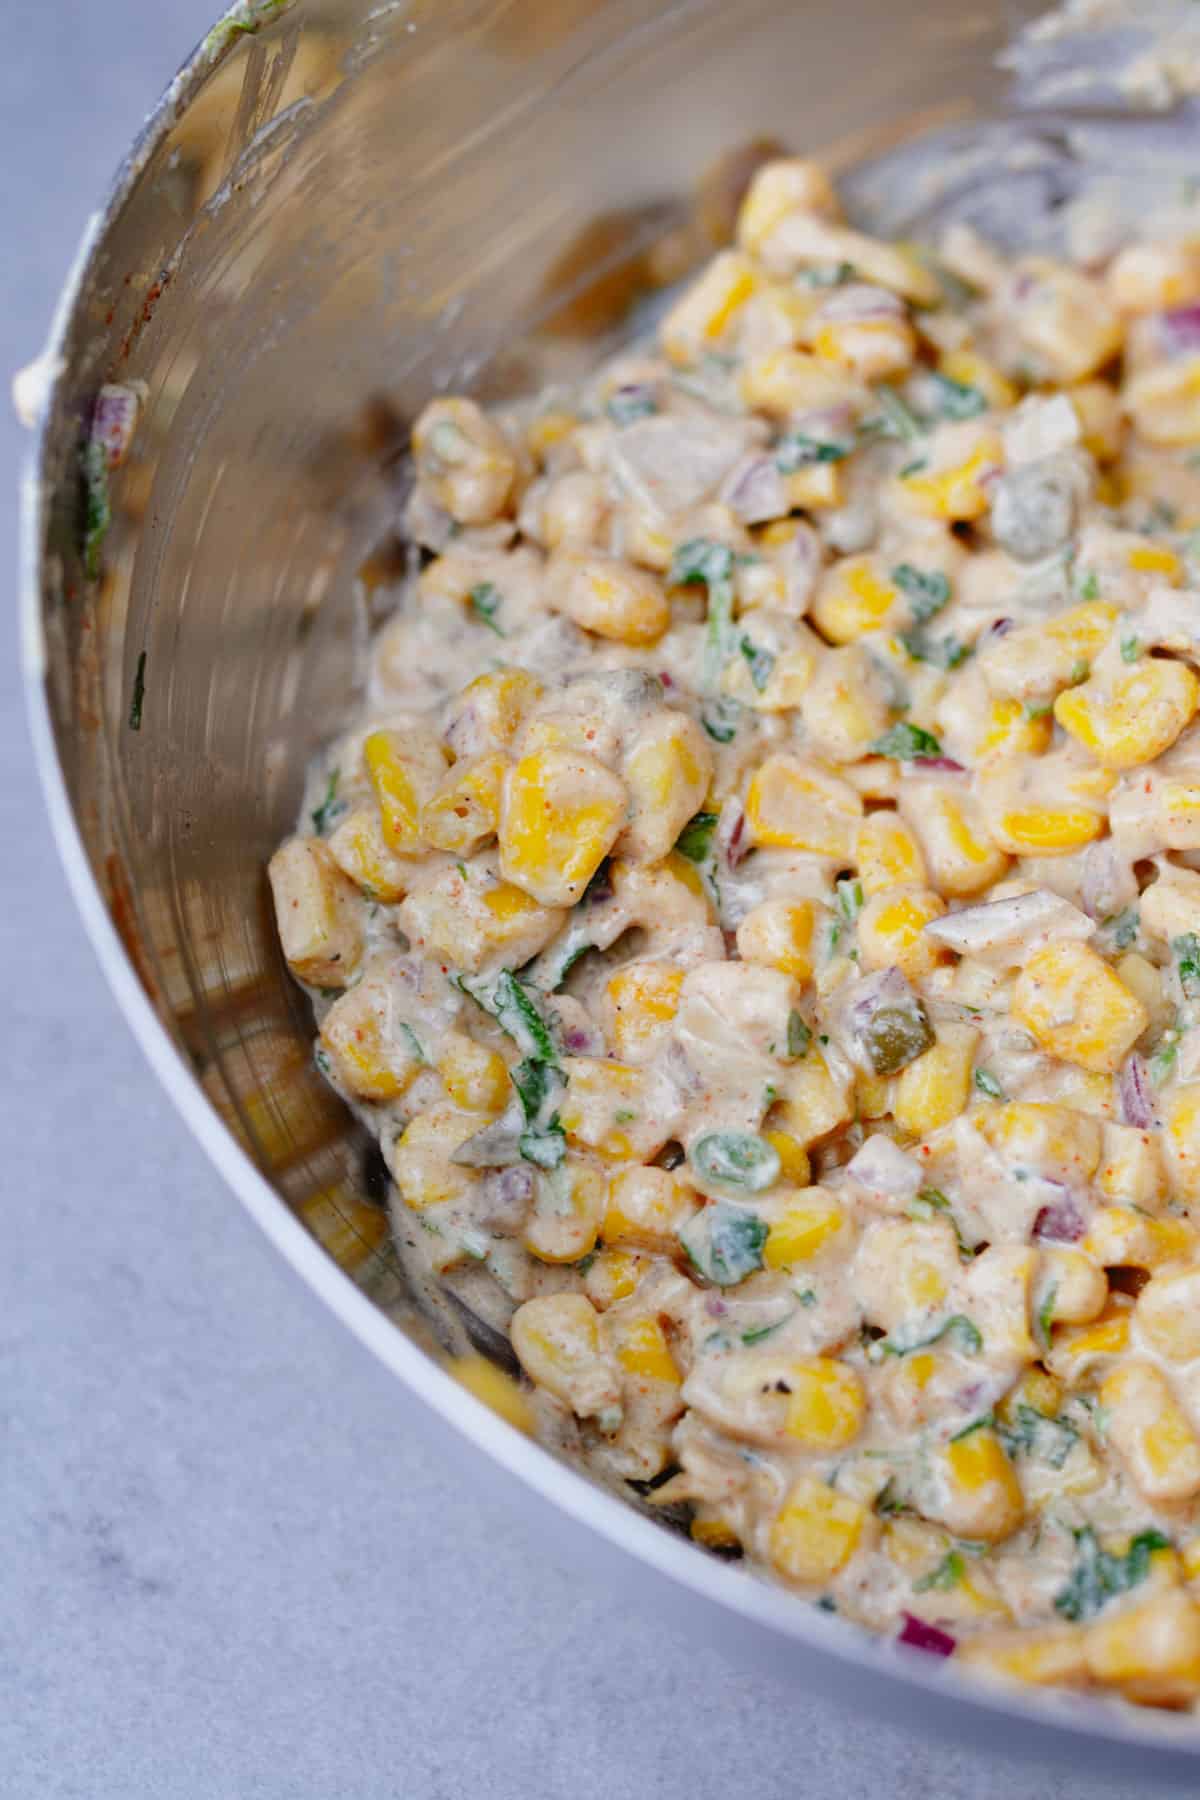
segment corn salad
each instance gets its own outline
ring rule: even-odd
[[[392,1178],[397,1242],[512,1345],[525,1381],[467,1358],[468,1385],[552,1447],[680,1520],[712,1554],[747,1558],[829,1611],[1001,1677],[1108,1690],[1146,1704],[1191,1708],[1200,1698],[1200,972],[1200,240],[1139,242],[1087,270],[1040,255],[1010,259],[960,225],[929,252],[852,229],[820,168],[784,159],[757,171],[735,236],[663,316],[655,343],[610,363],[582,388],[491,417],[466,396],[434,399],[413,430],[412,572],[376,645],[368,715],[314,770],[300,826],[270,864],[283,955],[314,999],[318,1067],[377,1135]]]

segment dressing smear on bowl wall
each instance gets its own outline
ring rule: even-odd
[[[1200,1231],[1200,497],[1200,206],[1163,175],[1157,204],[1129,214],[1077,194],[1050,243],[1019,251],[959,217],[934,235],[892,241],[855,229],[817,164],[781,157],[758,168],[741,206],[735,237],[673,301],[653,339],[607,363],[582,386],[489,414],[463,394],[431,400],[412,432],[411,575],[375,645],[369,707],[314,770],[298,827],[270,865],[282,950],[314,1002],[317,1065],[380,1140],[400,1249],[511,1347],[521,1385],[480,1364],[470,1378],[547,1444],[669,1515],[716,1555],[743,1557],[816,1603],[874,1631],[996,1673],[1189,1709],[1200,1695]],[[1030,33],[1045,51],[1109,16],[1090,5]],[[1188,93],[1186,39],[1174,39],[1163,80]]]

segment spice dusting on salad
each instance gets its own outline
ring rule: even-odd
[[[523,1373],[522,1406],[544,1442],[678,1518],[714,1553],[743,1555],[822,1607],[910,1645],[998,1673],[1185,1709],[1200,1701],[1200,1074],[1200,238],[1129,240],[1103,264],[1006,255],[960,224],[927,250],[870,238],[845,222],[829,180],[809,161],[762,166],[743,201],[736,236],[671,307],[652,346],[620,356],[577,391],[490,416],[465,396],[434,399],[415,425],[407,533],[423,555],[376,647],[367,715],[313,770],[297,829],[270,865],[283,953],[314,999],[318,1066],[380,1139],[402,1248],[510,1341]]]

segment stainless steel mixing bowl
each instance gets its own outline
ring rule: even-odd
[[[446,1333],[418,1304],[393,1253],[367,1147],[311,1065],[307,1008],[281,962],[265,893],[264,863],[296,814],[305,759],[353,705],[366,630],[383,600],[403,486],[405,429],[432,389],[459,384],[493,397],[571,375],[727,232],[737,191],[768,140],[829,152],[862,207],[918,227],[932,208],[962,212],[1008,225],[1051,220],[1076,175],[1061,118],[1039,107],[1017,129],[1032,145],[997,186],[1009,91],[993,60],[1023,9],[991,3],[763,0],[241,0],[174,82],[141,135],[81,249],[46,352],[50,386],[26,483],[23,550],[24,642],[32,723],[50,811],[75,894],[110,981],[158,1074],[232,1189],[308,1283],[398,1378],[398,1389],[472,1466],[475,1483],[507,1484],[579,1565],[592,1564],[660,1609],[811,1687],[977,1742],[1197,1778],[1199,1737],[1189,1723],[1063,1696],[994,1694],[930,1659],[873,1641],[653,1523],[518,1435],[463,1390],[440,1365]],[[111,482],[112,520],[90,575],[81,556],[81,449],[101,382],[133,385],[144,399],[130,457]],[[934,126],[939,157],[916,161],[902,146]]]

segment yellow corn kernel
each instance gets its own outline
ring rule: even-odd
[[[712,781],[713,755],[701,727],[687,715],[663,709],[641,733],[623,760],[622,773],[630,797],[630,820],[622,836],[620,855],[633,862],[658,862],[670,852],[682,828],[700,807]]]
[[[755,846],[799,849],[847,861],[852,855],[864,803],[851,786],[819,767],[782,752],[764,759],[752,777],[746,799],[747,827]]]
[[[1135,546],[1128,552],[1127,561],[1131,571],[1161,576],[1168,585],[1177,587],[1181,583],[1185,568],[1177,553],[1164,545],[1147,542]]]
[[[323,987],[344,986],[357,969],[364,949],[358,894],[323,842],[308,838],[292,838],[275,852],[268,867],[280,944],[289,966],[301,980]]]
[[[1107,300],[1100,284],[1074,268],[1042,256],[1024,258],[1013,268],[1013,288],[1009,321],[1019,341],[1053,382],[1076,382],[1102,368],[1121,347],[1123,332],[1122,321]]]
[[[390,995],[387,988],[367,977],[337,999],[326,1013],[321,1028],[321,1041],[331,1057],[337,1073],[346,1088],[360,1098],[373,1101],[390,1101],[400,1096],[412,1082],[423,1063],[417,1038],[409,1031],[390,1031]]]
[[[743,306],[762,287],[762,276],[750,259],[735,250],[720,252],[663,319],[660,329],[660,341],[665,354],[676,365],[685,366],[695,362],[706,352],[717,348]]]
[[[412,883],[417,866],[415,862],[395,855],[387,845],[378,808],[371,803],[354,809],[340,822],[328,840],[329,851],[343,872],[351,878],[367,898],[392,903],[402,900]]]
[[[817,752],[839,762],[855,762],[868,753],[869,745],[887,729],[890,713],[889,694],[875,664],[859,643],[827,650],[818,665],[815,675],[802,697],[800,707],[805,733]]]
[[[834,462],[819,462],[802,466],[784,477],[784,486],[789,509],[817,510],[838,507],[843,503],[844,488],[841,464]]]
[[[799,212],[836,220],[840,211],[836,193],[826,173],[815,163],[801,158],[781,158],[764,163],[755,174],[739,210],[736,231],[738,245],[756,257],[776,226],[791,213]]]
[[[859,878],[868,897],[902,886],[923,888],[927,886],[928,876],[925,861],[914,835],[895,812],[878,811],[863,819],[858,831],[855,857]]]
[[[1109,1411],[1106,1441],[1113,1445],[1126,1464],[1139,1491],[1152,1504],[1169,1504],[1193,1498],[1200,1490],[1200,1443],[1164,1375],[1152,1363],[1131,1361],[1109,1374],[1100,1389],[1100,1403]]]
[[[1029,956],[1013,988],[1009,1015],[1024,1028],[1047,1053],[1097,1073],[1114,1073],[1149,1022],[1143,1004],[1096,953],[1078,940],[1049,944]]]
[[[787,1132],[806,1150],[852,1117],[851,1099],[847,1090],[834,1082],[820,1053],[813,1046],[802,1062],[787,1072],[785,1089],[773,1111],[771,1125]]]
[[[601,1229],[605,1245],[634,1246],[670,1255],[678,1249],[678,1233],[698,1208],[695,1190],[670,1171],[653,1167],[634,1167],[620,1171],[611,1183]]]
[[[1158,783],[1156,817],[1166,848],[1181,850],[1200,849],[1200,784],[1172,778],[1164,778]]]
[[[946,352],[939,360],[939,372],[950,380],[973,388],[983,394],[992,410],[1005,410],[1015,406],[1019,398],[1019,391],[992,362],[971,350],[959,349]]]
[[[1099,1122],[1076,1109],[1052,1103],[1012,1102],[982,1105],[972,1112],[971,1123],[1007,1167],[1034,1172],[1044,1179],[1084,1186],[1097,1168],[1101,1152],[1102,1134]]]
[[[450,1358],[446,1364],[447,1371],[465,1388],[506,1422],[527,1435],[533,1436],[534,1418],[528,1399],[512,1376],[478,1352]]]
[[[549,750],[523,757],[509,772],[504,794],[499,834],[501,874],[545,905],[574,905],[614,843],[625,821],[627,802],[625,786],[596,759],[581,753]]]
[[[562,411],[550,411],[539,414],[526,428],[526,443],[531,452],[540,461],[544,460],[547,452],[566,440],[577,427],[580,422],[576,415]]]
[[[1094,379],[1073,385],[1066,391],[1078,419],[1083,447],[1102,465],[1113,461],[1120,455],[1123,426],[1120,403],[1114,388],[1106,380]]]
[[[430,401],[416,422],[412,435],[412,448],[419,479],[437,504],[460,524],[485,524],[501,513],[510,497],[516,476],[516,457],[503,433],[472,400],[456,396],[446,396]]]
[[[1140,437],[1152,444],[1166,447],[1191,445],[1200,442],[1200,354],[1192,354],[1155,364],[1132,373],[1125,381],[1122,391],[1123,405]]]
[[[1108,1284],[1101,1265],[1084,1251],[1060,1245],[1047,1245],[1040,1252],[1041,1280],[1039,1290],[1041,1297],[1037,1310],[1039,1318],[1051,1325],[1091,1323],[1103,1313],[1108,1299]]]
[[[994,697],[988,709],[986,728],[974,748],[978,759],[1021,755],[1036,756],[1044,753],[1052,739],[1052,722],[1048,716],[1030,716],[1018,701],[1012,698]]]
[[[692,1519],[689,1530],[692,1539],[710,1549],[734,1549],[739,1546],[740,1540],[732,1526],[726,1521],[717,1516],[697,1516]]]
[[[401,855],[419,853],[427,847],[420,829],[422,803],[431,796],[436,780],[424,761],[405,756],[404,737],[397,731],[381,730],[368,735],[363,745],[363,758],[380,810],[385,841],[391,850]]]
[[[988,433],[961,464],[930,473],[915,472],[899,479],[898,485],[911,509],[923,517],[954,522],[968,522],[983,517],[990,505],[989,495],[983,479],[1003,467],[1003,450],[998,437]]]
[[[447,735],[457,755],[466,756],[507,748],[544,690],[537,678],[522,669],[504,668],[475,678],[463,688],[455,705],[454,715]]]
[[[853,1498],[839,1494],[813,1476],[802,1475],[793,1483],[772,1525],[769,1538],[769,1557],[776,1571],[788,1580],[809,1584],[822,1583],[843,1569],[858,1545],[868,1521],[867,1509]]]
[[[642,1277],[651,1266],[649,1259],[629,1251],[604,1248],[598,1252],[584,1275],[586,1291],[593,1304],[603,1310],[628,1297],[635,1292]]]
[[[889,1078],[876,1076],[860,1069],[855,1073],[855,1115],[861,1119],[884,1119],[891,1113],[892,1088]]]
[[[981,669],[991,693],[1023,702],[1046,699],[1080,678],[1109,640],[1118,617],[1116,608],[1108,602],[1096,600],[1082,603],[1046,621],[1022,627],[988,644],[980,658]]]
[[[943,1024],[938,1027],[935,1043],[900,1072],[894,1088],[893,1115],[898,1126],[913,1138],[922,1139],[949,1122],[965,1109],[970,1092],[973,1058],[979,1034],[972,1026]]]
[[[1007,856],[993,842],[977,811],[966,795],[948,791],[945,787],[923,782],[909,784],[901,795],[901,810],[920,843],[928,867],[931,886],[948,898],[973,896],[1001,879],[1009,865]]]
[[[596,1415],[607,1426],[606,1414],[615,1414],[619,1420],[620,1384],[616,1368],[604,1354],[601,1345],[598,1314],[586,1296],[571,1291],[532,1298],[517,1309],[511,1321],[510,1336],[514,1351],[529,1378],[566,1404],[581,1417]]]
[[[855,385],[846,373],[815,356],[795,348],[782,348],[751,358],[743,366],[740,378],[741,396],[748,407],[778,417],[839,406],[853,396]]]
[[[804,982],[812,975],[814,955],[813,943],[815,926],[823,911],[813,900],[768,900],[751,909],[737,929],[737,949],[743,960],[778,969]]]
[[[821,1187],[812,1187],[787,1195],[783,1200],[764,1207],[763,1212],[769,1223],[768,1236],[762,1252],[765,1266],[772,1269],[788,1268],[812,1258],[844,1228],[845,1216],[841,1207],[834,1197]]]
[[[547,603],[596,636],[628,645],[643,647],[656,643],[670,625],[671,607],[661,583],[655,573],[619,558],[560,551],[549,567],[545,591]]]
[[[810,1179],[810,1160],[804,1147],[789,1133],[777,1130],[767,1130],[762,1134],[780,1158],[781,1177],[784,1182],[798,1188],[806,1188]]]
[[[936,1516],[957,1535],[994,1543],[1016,1531],[1024,1515],[1024,1503],[1019,1480],[996,1432],[986,1424],[946,1443],[936,1454],[935,1460],[942,1478],[942,1494]]]
[[[1095,1179],[1097,1189],[1107,1200],[1152,1211],[1159,1210],[1165,1186],[1165,1175],[1155,1133],[1106,1122],[1104,1126],[1103,1154]],[[1127,986],[1135,987],[1124,967],[1129,958],[1123,958],[1117,969]],[[1155,969],[1153,977],[1157,986],[1158,973]]]
[[[553,933],[555,915],[540,904],[521,888],[506,882],[498,882],[482,893],[482,907],[486,916],[484,930],[487,943],[495,950],[516,944],[532,943],[531,955],[542,946]],[[451,946],[450,960],[455,960]]]
[[[678,1387],[681,1382],[681,1374],[669,1347],[664,1331],[657,1318],[647,1314],[631,1317],[610,1315],[613,1321],[610,1337],[618,1363],[625,1372],[639,1380],[659,1381]]]
[[[594,1249],[609,1190],[604,1176],[589,1164],[570,1157],[555,1170],[536,1178],[533,1205],[526,1219],[522,1240],[524,1248],[540,1261],[553,1265],[574,1264]]]
[[[1193,1537],[1181,1546],[1179,1554],[1182,1574],[1189,1585],[1194,1586],[1200,1576],[1200,1537]]]
[[[559,1108],[560,1120],[569,1141],[613,1159],[644,1160],[659,1151],[666,1137],[650,1111],[648,1078],[640,1067],[605,1060],[581,1057],[564,1059],[562,1066],[568,1083]]]
[[[882,1217],[867,1227],[863,1233],[855,1264],[855,1285],[866,1320],[890,1332],[940,1311],[957,1279],[960,1267],[957,1241],[950,1223],[938,1217],[924,1222]]]
[[[828,640],[836,644],[845,644],[884,627],[899,598],[896,587],[882,575],[880,560],[869,554],[842,558],[827,571],[819,583],[810,614],[814,623]]]
[[[500,799],[508,759],[498,753],[493,753],[455,765],[438,790],[423,806],[420,817],[420,835],[435,849],[468,856],[495,834],[498,826]]]
[[[846,369],[861,381],[874,382],[905,373],[912,367],[916,349],[916,337],[906,318],[867,319],[824,318],[812,333],[812,346],[817,356]]]
[[[444,1039],[436,1068],[452,1100],[464,1111],[495,1114],[504,1111],[511,1094],[507,1066],[497,1052],[477,1042],[464,1033],[452,1030]]]
[[[1032,856],[1066,854],[1082,848],[1100,836],[1104,828],[1103,815],[1089,808],[1039,806],[1014,808],[1000,812],[991,824],[995,842],[1011,854]]]
[[[1002,1421],[1009,1424],[1015,1423],[1019,1415],[1019,1408],[1028,1407],[1045,1417],[1056,1418],[1066,1397],[1062,1383],[1039,1367],[1034,1366],[1025,1370],[1020,1379],[997,1404],[996,1413]]]
[[[1200,242],[1194,239],[1128,244],[1117,253],[1106,272],[1109,296],[1120,311],[1137,315],[1171,310],[1200,300]]]
[[[958,1647],[957,1660],[969,1666],[1025,1683],[1056,1686],[1079,1685],[1087,1676],[1083,1629],[1077,1626],[1064,1625],[1038,1629],[970,1636]]]
[[[605,991],[608,1034],[618,1055],[637,1062],[652,1053],[677,1010],[685,970],[671,962],[647,961],[626,964],[609,978]]]
[[[1092,1623],[1085,1632],[1085,1648],[1088,1672],[1094,1681],[1119,1688],[1128,1698],[1145,1704],[1180,1706],[1194,1700],[1200,1689],[1200,1609],[1187,1593],[1176,1589],[1155,1595],[1152,1599]]]
[[[852,1442],[861,1429],[867,1407],[862,1384],[852,1368],[832,1357],[816,1357],[788,1364],[787,1384],[791,1390],[785,1428],[787,1435],[809,1450],[836,1450]]]
[[[1158,1353],[1173,1362],[1190,1362],[1200,1356],[1200,1267],[1191,1266],[1180,1270],[1166,1270],[1153,1276],[1138,1296],[1134,1315],[1142,1338]]]
[[[464,1198],[473,1184],[476,1171],[456,1164],[451,1159],[454,1151],[480,1128],[478,1115],[465,1114],[448,1105],[439,1105],[412,1118],[392,1149],[389,1164],[401,1197],[410,1208],[417,1210]]]
[[[1128,1351],[1130,1340],[1130,1318],[1128,1310],[1110,1305],[1106,1313],[1095,1322],[1056,1331],[1052,1347],[1045,1358],[1047,1367],[1069,1387],[1076,1386],[1093,1374],[1099,1364],[1124,1356]]]
[[[1082,1248],[1104,1267],[1132,1267],[1151,1270],[1195,1254],[1197,1246],[1196,1232],[1182,1220],[1167,1216],[1155,1218],[1125,1207],[1104,1207],[1095,1214]]]
[[[869,970],[897,965],[910,980],[916,981],[929,973],[939,964],[950,960],[950,952],[925,935],[924,927],[931,920],[942,916],[946,910],[945,902],[931,889],[911,887],[874,894],[864,906],[856,923],[862,965]]]
[[[1170,660],[1148,658],[1112,677],[1095,677],[1059,695],[1054,705],[1055,720],[1105,767],[1124,771],[1152,761],[1170,746],[1193,717],[1200,702],[1200,681],[1186,664]]]

